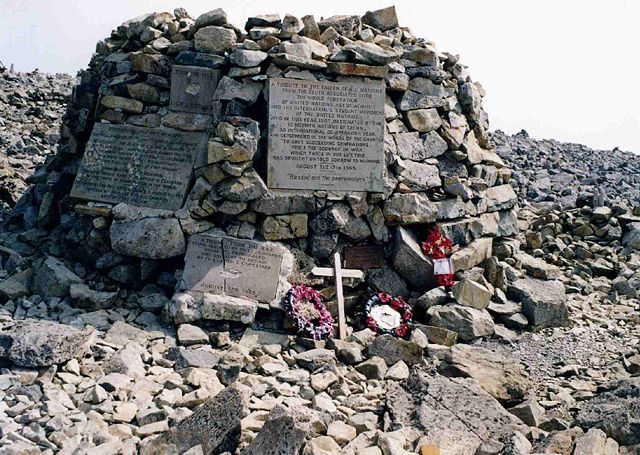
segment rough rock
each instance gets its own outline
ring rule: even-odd
[[[522,366],[499,354],[480,347],[465,345],[454,345],[437,369],[441,374],[452,377],[469,377],[477,380],[481,387],[496,399],[505,402],[514,402],[523,398],[531,386],[525,375]]]
[[[146,218],[134,221],[118,220],[111,225],[110,231],[111,243],[113,250],[124,255],[150,259],[162,259],[182,255],[186,250],[185,238],[178,220],[174,218]]]
[[[246,449],[243,453],[250,455],[256,455],[270,453],[293,454],[297,453],[303,444],[307,436],[312,430],[312,423],[316,419],[313,411],[301,406],[294,406],[290,408],[286,408],[283,406],[277,406],[270,412],[269,416],[262,429],[254,440]]]
[[[386,334],[375,337],[373,341],[367,348],[368,356],[377,356],[383,358],[388,365],[392,365],[402,360],[407,364],[412,365],[421,362],[422,358],[422,347],[413,342],[405,340]]]
[[[610,437],[614,439],[621,445],[628,446],[640,444],[640,378],[630,378],[606,384],[602,393],[589,401],[578,413],[575,421],[581,428],[598,428],[602,430]]]
[[[176,424],[169,433],[166,433],[146,446],[143,453],[147,454],[160,453],[164,451],[177,451],[181,453],[200,444],[204,453],[221,453],[234,447],[240,435],[240,422],[248,413],[248,404],[250,391],[246,386],[234,385],[228,387],[201,405],[188,417]]]
[[[488,307],[492,296],[491,292],[487,287],[482,284],[467,278],[466,278],[454,284],[452,290],[455,300],[461,305],[471,307],[480,310],[482,310]]]
[[[523,403],[508,409],[510,413],[516,416],[526,424],[533,427],[538,427],[542,422],[545,414],[545,410],[538,402],[533,399],[529,399]]]
[[[566,304],[565,285],[561,282],[556,280],[550,281],[544,281],[536,279],[523,278],[514,282],[508,289],[508,295],[518,301],[522,303],[522,312],[527,318],[530,324],[539,327],[549,327],[565,325],[569,322],[568,310]]]
[[[65,266],[63,262],[56,258],[48,256],[35,271],[32,285],[35,292],[43,297],[50,296],[64,297],[68,295],[71,285],[84,282],[83,280]]]
[[[392,260],[396,270],[399,274],[418,290],[425,291],[435,286],[433,275],[429,272],[433,270],[433,264],[432,260],[424,255],[417,241],[411,232],[399,226],[396,231]]]
[[[89,349],[94,340],[95,330],[91,328],[81,330],[65,325],[53,322],[26,319],[12,324],[5,324],[0,333],[0,356],[9,360],[17,365],[25,367],[41,367],[61,364],[75,358],[81,358]]]
[[[71,299],[75,300],[77,306],[88,309],[95,310],[111,307],[117,300],[118,296],[117,292],[96,291],[91,289],[87,285],[80,283],[71,284],[69,292]]]
[[[232,50],[233,46],[236,42],[236,33],[231,29],[212,25],[201,28],[194,34],[194,46],[196,50],[207,53],[222,54]]]
[[[431,316],[429,323],[434,326],[443,328],[457,333],[460,339],[466,341],[470,341],[480,337],[493,335],[495,327],[493,320],[490,315],[486,310],[478,310],[473,308],[455,304],[449,304],[444,306],[436,306],[429,309],[428,312]]]
[[[400,415],[394,417],[398,424],[409,424],[419,429],[423,435],[420,441],[422,445],[431,445],[439,448],[441,453],[475,453],[483,443],[497,440],[515,430],[526,432],[527,427],[514,416],[510,414],[493,398],[480,387],[474,379],[450,378],[439,376],[433,377],[419,371],[413,373],[408,385],[412,397],[418,397],[414,410],[411,405]]]
[[[234,297],[206,293],[188,292],[182,292],[174,295],[169,306],[169,313],[176,323],[182,324],[192,322],[200,319],[217,320],[237,321],[246,324],[253,322],[257,309],[257,302],[250,300]]]

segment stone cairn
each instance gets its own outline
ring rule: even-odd
[[[399,27],[393,7],[363,16],[337,16],[319,21],[278,15],[249,18],[244,31],[229,25],[223,10],[214,10],[193,20],[182,10],[130,20],[112,32],[111,37],[99,43],[88,69],[81,73],[65,118],[59,152],[32,176],[33,186],[14,211],[12,221],[53,230],[47,253],[72,259],[101,272],[87,292],[153,283],[173,289],[180,274],[172,258],[183,258],[189,236],[214,229],[219,234],[238,238],[277,241],[286,251],[276,298],[266,304],[278,305],[291,282],[322,283],[305,277],[313,265],[324,263],[347,245],[374,243],[384,247],[385,261],[382,268],[368,271],[365,282],[351,282],[346,297],[348,313],[366,288],[404,296],[419,296],[433,287],[432,262],[419,249],[428,223],[437,223],[459,248],[453,257],[456,270],[468,270],[491,257],[494,250],[505,256],[513,250],[502,238],[518,233],[515,211],[516,196],[508,183],[510,172],[488,144],[487,117],[481,107],[482,87],[473,81],[456,56],[436,51],[432,43],[414,37],[406,28]],[[273,78],[308,81],[384,81],[384,179],[380,192],[270,189],[265,183],[268,83]],[[206,149],[195,159],[193,184],[184,204],[171,210],[137,207],[115,197],[111,205],[74,199],[71,189],[95,123],[139,126],[134,134],[154,137],[155,131],[176,130],[208,134]],[[195,67],[214,70],[219,78],[206,113],[175,111],[170,106],[173,69]],[[177,297],[171,313],[178,323],[200,319],[205,301]],[[108,180],[95,178],[102,186],[133,185],[132,181],[115,181],[107,174]],[[256,301],[233,301],[248,308],[247,315],[255,314]],[[232,319],[228,312],[217,310],[215,318]],[[156,207],[150,196],[141,205]],[[217,297],[210,305],[225,304]],[[187,172],[181,185],[190,184]],[[253,322],[244,313],[242,322]],[[138,179],[146,169],[137,169]],[[95,173],[108,174],[102,167]],[[142,145],[153,149],[154,142]]]
[[[315,22],[315,18],[271,15],[248,18],[244,32],[229,24],[221,8],[192,19],[183,8],[126,21],[99,44],[87,70],[81,72],[64,118],[58,150],[29,178],[33,183],[6,218],[2,238],[0,356],[23,368],[49,368],[36,374],[16,369],[0,375],[2,440],[18,449],[35,444],[46,453],[219,453],[243,449],[244,453],[438,453],[438,448],[455,453],[527,453],[543,435],[533,430],[545,417],[537,402],[525,401],[528,385],[522,367],[481,347],[455,343],[486,337],[511,340],[516,330],[564,325],[569,321],[560,269],[519,251],[516,195],[509,183],[511,173],[489,143],[487,117],[480,105],[484,92],[454,55],[442,53],[398,24],[393,6],[359,16],[335,16]],[[283,298],[293,283],[315,286],[336,314],[339,263],[334,277],[312,272],[331,265],[336,252],[347,257],[346,269],[364,269],[363,279],[346,276],[344,300],[349,326],[348,338],[322,341],[284,335]],[[358,307],[375,291],[407,298],[414,312],[414,328],[407,340],[362,328]],[[456,246],[452,258],[456,281],[450,292],[434,283],[434,263],[419,247],[431,226],[437,226]],[[349,266],[349,249],[358,246],[383,259]],[[179,327],[169,335],[159,316]],[[318,154],[304,154],[308,145]]]

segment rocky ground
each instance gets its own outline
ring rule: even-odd
[[[550,188],[540,203],[533,201],[522,203],[523,251],[505,260],[506,274],[560,279],[568,287],[569,320],[567,326],[519,333],[516,319],[506,321],[519,311],[491,303],[489,310],[507,319],[495,338],[450,346],[446,336],[434,345],[435,334],[419,326],[409,341],[373,334],[368,330],[352,333],[347,341],[316,342],[281,334],[226,325],[203,327],[164,324],[157,309],[166,305],[167,297],[150,286],[139,293],[95,293],[83,298],[84,287],[62,263],[51,261],[37,271],[36,284],[49,298],[35,296],[7,302],[0,312],[5,328],[0,339],[0,349],[7,360],[0,372],[0,453],[124,454],[129,453],[218,453],[228,449],[256,453],[339,453],[386,454],[433,453],[435,444],[445,453],[468,453],[469,448],[481,446],[476,453],[637,453],[640,440],[638,405],[640,362],[637,291],[640,256],[620,238],[611,238],[602,225],[615,226],[623,215],[617,206],[633,201],[610,200],[610,215],[590,204],[557,208],[550,201],[559,194]],[[495,133],[498,151],[513,167],[518,191],[530,192],[529,170],[517,161],[525,154],[531,167],[542,143],[518,135],[511,137]],[[101,298],[118,302],[107,309],[95,309]],[[572,166],[571,154],[567,152],[564,170]],[[68,293],[75,297],[73,301],[54,296]],[[585,225],[591,231],[575,233]],[[575,192],[589,188],[576,185]],[[555,173],[558,166],[545,168]]]
[[[0,323],[0,454],[153,454],[163,453],[335,454],[524,454],[528,453],[593,454],[640,453],[640,162],[635,156],[619,151],[594,151],[579,145],[529,139],[525,132],[509,136],[497,131],[491,135],[497,152],[513,171],[512,183],[520,199],[519,222],[523,231],[520,240],[504,246],[512,252],[478,270],[461,277],[454,297],[465,302],[469,314],[450,311],[449,296],[439,288],[413,300],[414,306],[453,330],[418,325],[408,341],[353,330],[347,340],[322,342],[225,323],[173,326],[161,318],[169,298],[153,284],[138,291],[86,287],[89,271],[49,258],[30,269],[21,266],[36,253],[40,230],[1,233],[2,278],[12,276],[0,282]],[[10,206],[24,186],[24,178],[51,148],[71,78],[2,74],[0,140],[9,166],[2,164],[1,198]],[[475,307],[484,305],[497,323],[493,338],[476,337],[492,321],[474,317]],[[560,322],[565,326],[529,331],[528,318],[542,327]],[[455,344],[454,330],[461,336],[475,341]],[[32,274],[33,287],[25,290],[26,274]],[[567,298],[568,315],[557,303]]]
[[[63,74],[45,74],[37,72],[25,73],[12,73],[5,71],[0,73],[0,218],[6,209],[13,207],[28,185],[25,179],[34,172],[35,166],[44,162],[45,157],[55,151],[55,145],[59,138],[59,131],[68,98],[76,81],[74,77]]]

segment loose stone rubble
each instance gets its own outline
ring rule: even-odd
[[[272,15],[249,18],[243,31],[231,26],[221,8],[192,19],[184,9],[129,20],[99,44],[70,101],[56,155],[35,171],[28,189],[0,230],[0,454],[304,453],[309,454],[636,453],[640,448],[638,377],[640,370],[639,290],[640,256],[636,239],[640,224],[637,161],[618,159],[594,167],[601,175],[625,176],[623,185],[604,184],[608,204],[593,179],[587,185],[582,150],[531,140],[525,135],[488,134],[488,120],[480,104],[484,92],[454,55],[439,52],[398,25],[394,8],[326,19]],[[385,188],[383,193],[267,189],[259,163],[265,156],[265,82],[272,77],[314,80],[368,78],[385,81]],[[182,290],[180,282],[189,237],[207,231],[241,239],[266,239],[285,246],[276,296],[296,281],[318,286],[335,312],[335,287],[308,272],[348,244],[381,243],[385,252],[384,268],[367,270],[365,281],[344,281],[350,333],[346,340],[317,341],[287,334],[278,298],[268,302]],[[94,122],[211,132],[203,161],[196,161],[195,182],[179,211],[79,201],[68,196]],[[407,297],[417,321],[408,341],[363,329],[357,317],[359,295],[382,290]],[[173,63],[222,70],[211,114],[168,110]],[[434,285],[431,260],[420,252],[424,224],[436,222],[460,249],[453,254],[456,282],[451,293]],[[566,207],[562,201],[573,194],[579,195]],[[574,174],[573,187],[564,174]]]
[[[60,137],[60,127],[67,101],[76,82],[75,78],[62,74],[48,75],[36,71],[29,73],[0,72],[0,220],[4,216],[4,212],[12,208],[28,186],[28,177],[33,173],[36,165],[42,164],[47,156],[55,152],[55,146]]]

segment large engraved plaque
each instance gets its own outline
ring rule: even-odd
[[[206,146],[206,137],[205,133],[185,132],[168,129],[154,129],[124,125],[114,125],[97,123],[94,127],[71,192],[72,197],[110,203],[124,203],[158,209],[178,210],[183,204],[193,169],[193,165],[198,152]]]
[[[188,290],[248,298],[264,302],[273,300],[276,294],[283,255],[283,249],[275,245],[223,236],[213,236],[205,234],[200,234],[191,236],[185,259],[185,268],[183,274],[184,287]]]
[[[384,103],[385,89],[382,82],[352,82],[346,83],[297,80],[273,78],[269,83],[268,187],[272,188],[346,190],[381,192],[383,188],[384,154]]]
[[[176,111],[191,112],[211,115],[213,110],[213,96],[221,76],[221,71],[212,69],[199,67],[174,65],[172,68],[170,97],[170,109]]]

